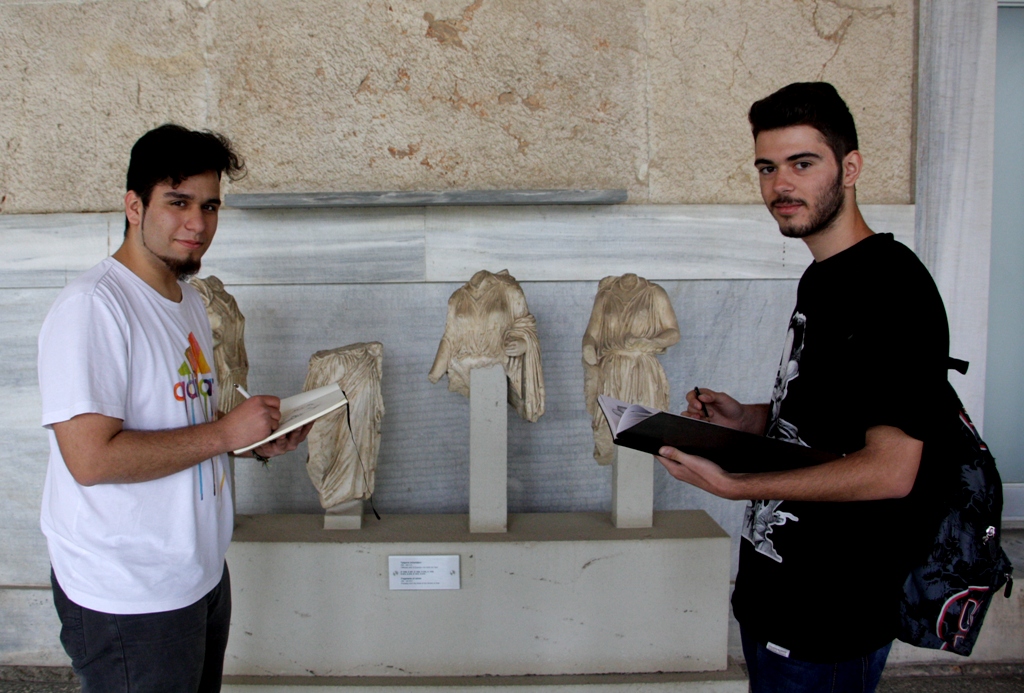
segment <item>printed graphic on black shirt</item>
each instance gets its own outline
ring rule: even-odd
[[[797,427],[780,416],[782,403],[788,392],[789,383],[796,379],[800,372],[800,361],[804,345],[806,316],[799,312],[793,312],[773,392],[766,436],[806,446],[806,442],[801,439]],[[751,501],[745,512],[742,536],[751,543],[756,551],[779,563],[783,563],[783,558],[776,550],[771,537],[774,527],[784,525],[787,521],[798,522],[799,518],[791,513],[778,510],[783,501],[775,500]]]
[[[750,541],[756,551],[779,563],[783,562],[782,556],[776,551],[771,535],[775,527],[783,525],[788,521],[798,522],[799,518],[792,514],[778,510],[783,501],[775,500],[762,500],[751,502],[746,509],[744,520],[743,538]]]
[[[781,418],[780,414],[783,400],[787,397],[789,384],[800,375],[800,361],[804,345],[804,338],[806,322],[806,316],[799,312],[793,312],[781,361],[773,390],[769,419],[766,436],[805,446],[808,444],[800,438],[797,427]]]

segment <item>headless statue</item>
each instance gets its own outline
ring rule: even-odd
[[[585,395],[587,410],[591,415],[595,443],[594,457],[602,465],[611,464],[615,458],[615,447],[604,416],[597,402],[598,395],[604,394],[631,404],[639,404],[664,410],[669,408],[669,387],[666,375],[656,356],[680,340],[677,320],[669,298],[660,286],[634,274],[625,274],[620,277],[610,276],[601,280],[586,331],[582,341]]]
[[[204,279],[192,278],[189,283],[200,293],[205,306],[213,334],[214,358],[218,389],[217,410],[226,414],[245,399],[236,389],[236,384],[246,389],[249,366],[244,341],[245,318],[239,309],[233,296],[226,291],[222,282],[215,275]]]
[[[383,348],[380,342],[354,344],[331,350],[318,351],[311,357],[304,390],[310,390],[337,382],[348,397],[348,404],[317,420],[307,439],[309,454],[306,470],[318,492],[322,507],[328,509],[350,500],[368,498],[373,492],[384,410],[381,386]]]
[[[470,370],[501,364],[508,379],[508,401],[523,419],[535,423],[544,412],[545,398],[539,341],[534,316],[529,313],[524,293],[516,280],[505,269],[495,274],[482,269],[450,296],[444,334],[428,377],[433,384],[447,373],[449,390],[468,397]]]

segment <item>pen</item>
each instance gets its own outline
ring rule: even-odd
[[[710,419],[710,415],[706,407],[705,403],[699,400],[701,393],[699,387],[695,386],[694,389],[695,394],[698,399],[698,402],[700,402],[703,413],[706,419]],[[242,392],[244,393],[244,389]]]
[[[269,458],[266,457],[257,452],[254,448],[251,452],[253,457],[261,462],[264,466],[268,466]],[[239,384],[235,384],[235,389],[246,399],[250,399],[251,395]]]

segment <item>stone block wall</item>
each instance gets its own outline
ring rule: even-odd
[[[118,210],[130,144],[146,130],[166,121],[221,131],[233,139],[248,160],[250,173],[229,192],[485,189],[626,188],[632,203],[722,204],[758,202],[746,113],[751,103],[792,80],[832,81],[854,108],[868,165],[859,190],[863,203],[905,204],[913,201],[912,175],[914,99],[915,5],[913,0],[800,1],[786,0],[426,0],[116,0],[36,2],[0,0],[0,212],[8,214]]]

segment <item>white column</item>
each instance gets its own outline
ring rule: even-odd
[[[933,275],[944,300],[951,331],[951,355],[972,362],[968,376],[949,375],[976,424],[982,425],[986,363],[993,166],[997,3],[990,0],[921,0],[919,7],[919,41],[915,249]]]
[[[507,384],[503,366],[495,366],[470,370],[470,433],[469,530],[473,533],[507,532]]]
[[[612,521],[616,528],[641,528],[652,527],[653,519],[653,469],[654,459],[650,454],[623,447],[617,447],[615,460],[613,464]]]

